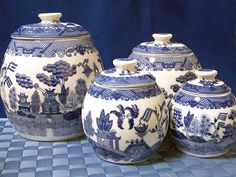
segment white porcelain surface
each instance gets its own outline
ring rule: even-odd
[[[171,115],[170,113],[171,121],[170,128],[177,147],[179,149],[187,154],[199,157],[215,157],[226,153],[234,143],[236,139],[236,103],[235,98],[229,87],[225,85],[223,81],[216,80],[215,77],[218,71],[212,70],[203,70],[205,69],[196,71],[198,78],[192,81],[187,82],[179,92],[175,96],[172,101]],[[190,90],[197,90],[203,93],[192,92]]]
[[[194,71],[201,67],[195,54],[185,45],[181,43],[177,43],[171,42],[172,34],[161,34],[157,33],[153,35],[154,41],[144,42],[135,47],[133,51],[129,57],[135,59],[139,60],[139,67],[138,65],[139,70],[149,71],[156,79],[158,85],[160,86],[169,102],[182,85],[184,83],[189,80],[195,79]]]
[[[86,95],[82,112],[83,127],[86,135],[98,156],[107,161],[118,163],[133,163],[145,160],[152,157],[160,145],[167,132],[168,124],[169,124],[168,111],[163,93],[160,90],[155,83],[155,81],[134,87],[133,85],[115,86],[108,87],[105,85],[97,84],[97,80],[100,81],[98,77]],[[117,69],[104,71],[100,76],[107,80],[106,76],[110,75],[113,85],[116,78],[121,83],[127,83],[132,82],[133,79],[137,79],[137,84],[139,76],[150,76],[134,71],[128,70],[126,69],[135,68],[128,65],[130,61],[121,61],[128,64],[121,67],[116,65]],[[135,66],[136,62],[131,60],[131,63]]]
[[[32,38],[26,41],[25,37],[29,38],[33,29],[31,25],[23,27],[26,29],[30,28],[29,33],[25,32],[25,36],[18,36],[17,39],[13,38],[6,51],[1,69],[0,81],[1,87],[1,96],[4,103],[7,116],[17,131],[23,136],[30,139],[46,141],[52,141],[69,139],[83,134],[81,119],[81,111],[84,97],[86,92],[97,74],[102,71],[102,66],[99,54],[89,35],[81,36],[74,38],[55,37],[55,33],[48,33],[47,24],[45,21],[50,21],[49,25],[59,25],[60,13],[39,14],[43,22],[36,24],[32,24],[38,28],[45,30],[40,34],[52,34],[51,39],[39,38]],[[35,31],[33,33],[38,34]]]

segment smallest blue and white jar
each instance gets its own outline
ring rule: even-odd
[[[165,97],[161,90],[157,85],[154,77],[150,74],[144,71],[140,72],[136,70],[137,61],[132,59],[128,59],[116,59],[112,62],[116,67],[104,71],[94,81],[85,97],[82,113],[82,119],[84,131],[87,137],[98,157],[107,161],[115,163],[124,163],[122,164],[134,163],[146,160],[152,157],[159,148],[167,132],[169,123],[169,115]]]
[[[216,70],[206,69],[200,69],[195,72],[197,79],[187,82],[172,99],[171,120],[170,128],[177,148],[181,151],[187,154],[200,157],[214,157],[222,155],[228,152],[231,146],[235,142],[236,126],[236,105],[235,96],[231,93],[231,89],[222,81],[215,79],[217,72]]]

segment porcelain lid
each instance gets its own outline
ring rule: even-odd
[[[186,91],[191,92],[197,94],[221,94],[226,93],[231,91],[231,89],[222,81],[215,79],[217,72],[216,70],[208,69],[200,69],[195,71],[197,78],[184,84],[182,88],[183,91]]]
[[[152,54],[180,54],[189,53],[193,51],[190,49],[185,45],[181,43],[174,43],[170,41],[172,37],[172,34],[164,34],[156,33],[151,36],[154,38],[154,41],[146,42],[144,42],[133,48],[133,52],[145,53]]]
[[[112,61],[115,67],[104,71],[95,79],[95,84],[105,87],[114,88],[140,87],[154,85],[156,82],[155,77],[145,71],[137,71],[137,67],[138,61],[133,59],[127,58],[119,58]]]
[[[77,24],[69,22],[60,22],[60,19],[62,15],[61,13],[41,13],[37,16],[41,19],[41,22],[39,23],[30,24],[24,25],[18,28],[11,36],[13,38],[41,38],[55,38],[74,37],[81,36],[90,34],[89,33],[88,31],[87,31],[81,26]]]

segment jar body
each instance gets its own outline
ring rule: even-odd
[[[138,68],[140,70],[142,70],[149,71],[152,75],[156,77],[157,84],[160,86],[168,101],[172,98],[174,94],[178,91],[182,84],[183,84],[188,81],[196,78],[194,71],[196,69],[201,68],[201,67],[196,56],[191,52],[192,53],[182,54],[154,54],[150,53],[150,54],[146,53],[132,52],[129,58],[132,58],[137,60],[140,62]]]
[[[95,151],[98,157],[114,163],[133,163],[145,160],[151,158],[159,147],[165,136],[168,128],[169,121],[168,112],[164,97],[161,91],[156,85],[145,88],[121,89],[114,89],[104,88],[93,84],[90,88],[85,98],[82,113],[83,128],[88,139]]]
[[[236,104],[234,96],[230,93],[216,96],[208,95],[203,96],[199,95],[193,95],[185,93],[186,92],[179,91],[172,101],[173,104],[170,116],[171,118],[170,128],[177,148],[181,151],[187,154],[200,157],[212,157],[219,156],[224,154],[230,149],[231,145],[235,142],[236,124]]]
[[[25,40],[13,39],[6,50],[5,57],[1,70],[1,95],[4,103],[7,116],[18,133],[24,137],[35,140],[46,141],[53,141],[69,139],[83,134],[81,119],[81,110],[84,97],[96,74],[102,71],[102,66],[99,54],[90,37],[86,38],[51,40]]]

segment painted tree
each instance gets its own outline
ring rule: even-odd
[[[175,128],[178,127],[176,128],[183,127],[182,118],[182,113],[181,109],[175,108],[174,107],[173,113],[173,117],[172,124],[173,128]]]
[[[203,116],[202,114],[200,120],[201,120],[200,124],[199,131],[201,134],[202,135],[210,135],[210,128],[211,126],[210,121],[210,117],[208,115],[203,114]]]
[[[22,74],[16,73],[15,78],[16,76],[16,82],[19,83],[17,84],[23,88],[28,89],[32,89],[34,87],[33,82],[30,77],[24,74]]]
[[[105,112],[103,108],[101,112],[101,113],[98,119],[97,117],[96,120],[97,126],[100,131],[107,131],[107,132],[111,130],[113,124],[113,120],[110,120],[109,112],[108,114],[105,114]]]
[[[9,94],[10,106],[14,111],[17,109],[17,96],[15,87],[12,87],[10,90]]]
[[[78,100],[77,96],[73,90],[72,90],[69,95],[67,99],[67,107],[70,108],[76,109],[76,108],[78,104]]]
[[[94,128],[92,126],[92,122],[91,111],[89,111],[88,115],[87,115],[85,120],[84,121],[84,129],[87,135],[89,136],[93,136],[95,132]]]
[[[39,113],[40,109],[40,98],[39,94],[37,90],[35,90],[31,97],[31,108],[32,112],[37,113]]]
[[[69,77],[70,77],[77,73],[76,69],[76,65],[71,65],[65,61],[61,60],[58,61],[52,64],[48,64],[42,68],[44,69],[43,70],[51,74],[49,75],[47,75],[43,73],[40,73],[36,75],[37,79],[41,82],[51,87],[55,87],[58,85],[62,86],[61,87],[61,92],[58,94],[60,102],[64,105],[65,105],[67,101],[67,97],[69,93],[69,87],[66,88],[65,85],[65,81],[67,81]]]
[[[177,92],[180,88],[182,84],[186,83],[186,82],[197,78],[195,74],[192,72],[190,71],[184,74],[185,75],[180,75],[180,76],[176,78],[176,82],[180,83],[181,84],[177,84],[171,85],[171,89],[175,92]]]
[[[78,104],[82,105],[81,106],[82,108],[82,106],[86,92],[87,92],[87,88],[86,81],[83,79],[79,79],[76,81],[75,92],[77,99]]]
[[[192,121],[194,117],[194,114],[191,114],[189,110],[186,116],[184,116],[184,124],[187,130],[189,128]]]
[[[93,71],[91,67],[88,65],[89,61],[89,59],[84,59],[83,63],[80,63],[76,65],[79,67],[81,66],[83,69],[82,73],[88,78]]]

